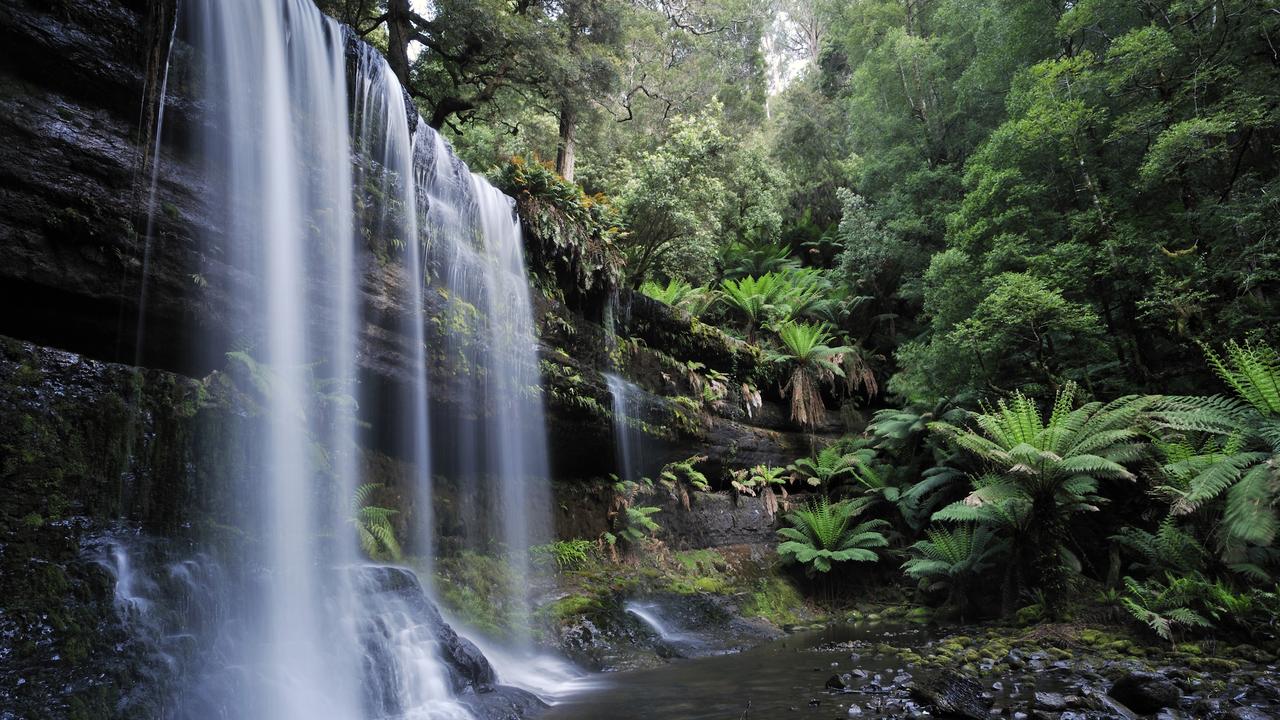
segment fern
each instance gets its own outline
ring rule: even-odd
[[[844,354],[853,351],[847,346],[829,346],[834,337],[828,325],[787,322],[778,327],[778,331],[784,350],[768,354],[770,360],[788,367],[791,374],[781,391],[791,399],[791,420],[812,430],[825,413],[821,389],[825,385],[831,385],[837,377],[846,377],[839,363]]]
[[[832,503],[824,496],[786,516],[791,526],[780,529],[777,534],[785,540],[778,547],[779,556],[801,563],[809,574],[829,572],[837,562],[874,562],[880,558],[875,549],[888,546],[888,542],[880,530],[889,525],[882,520],[874,519],[854,525],[853,521],[863,510],[864,506],[853,501]]]
[[[397,514],[396,510],[378,506],[372,504],[375,494],[385,486],[375,483],[369,483],[357,486],[352,502],[352,521],[356,528],[361,549],[372,559],[386,559],[397,561],[402,560],[402,552],[390,518]]]
[[[1125,528],[1111,539],[1137,557],[1134,567],[1150,572],[1167,571],[1182,573],[1198,572],[1203,568],[1208,557],[1208,553],[1202,544],[1190,533],[1179,527],[1172,516],[1162,522],[1155,533],[1131,527]]]
[[[1101,480],[1134,480],[1134,475],[1126,466],[1142,458],[1148,450],[1142,423],[1153,399],[1128,396],[1105,404],[1098,402],[1075,406],[1076,387],[1070,383],[1059,392],[1045,417],[1030,397],[1018,392],[970,416],[969,427],[942,421],[930,423],[930,429],[949,439],[957,448],[976,457],[992,471],[989,475],[976,476],[970,496],[937,512],[934,518],[1003,526],[1014,531],[1015,536],[1031,545],[1032,559],[1027,564],[1038,589],[1044,590],[1053,611],[1065,587],[1067,518],[1076,513],[1096,510],[1106,500],[1098,494]]]
[[[1280,532],[1277,504],[1280,500],[1280,354],[1266,344],[1228,342],[1222,356],[1202,344],[1210,367],[1234,392],[1237,397],[1162,397],[1153,412],[1160,427],[1174,434],[1163,469],[1169,483],[1160,489],[1173,497],[1173,513],[1181,515],[1196,513],[1209,506],[1221,506],[1220,549],[1224,556],[1239,554],[1241,546],[1271,546]],[[1186,438],[1188,433],[1207,437],[1198,449]]]
[[[684,460],[667,464],[660,472],[659,479],[673,487],[679,484],[682,480],[687,482],[695,488],[703,492],[710,492],[710,485],[708,479],[703,473],[696,469],[695,465],[706,460],[706,456],[693,456]]]

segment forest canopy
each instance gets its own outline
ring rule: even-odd
[[[548,0],[495,1],[323,0],[320,5],[383,49],[431,125],[444,130],[466,160],[479,168],[500,166],[516,155],[542,159],[564,178],[609,199],[620,214],[627,284],[683,282],[711,293],[724,281],[774,270],[810,270],[836,305],[822,318],[872,360],[881,387],[908,402],[1023,388],[1046,397],[1071,380],[1097,394],[1194,388],[1206,378],[1196,342],[1252,337],[1268,339],[1280,264],[1277,160],[1280,14],[1264,2],[1043,3],[1012,0]],[[734,327],[732,312],[711,303],[708,319]]]

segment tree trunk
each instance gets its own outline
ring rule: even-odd
[[[1052,492],[1038,493],[1033,499],[1031,524],[1034,541],[1032,560],[1034,564],[1032,575],[1035,579],[1036,589],[1041,593],[1047,614],[1057,620],[1061,610],[1061,602],[1067,591],[1066,576],[1061,557],[1061,545],[1065,530],[1063,519],[1057,508],[1057,500]]]
[[[576,154],[576,137],[577,111],[569,100],[564,100],[562,104],[559,115],[559,139],[557,147],[556,172],[566,180],[573,181],[574,177]]]
[[[413,34],[410,0],[388,0],[387,20],[388,30],[388,45],[387,56],[389,64],[402,85],[407,89],[409,82],[409,70],[408,43]]]

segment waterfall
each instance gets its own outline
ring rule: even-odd
[[[452,474],[466,484],[459,510],[469,531],[464,541],[474,548],[505,553],[516,597],[510,598],[515,617],[508,618],[517,630],[528,626],[528,598],[523,591],[530,583],[529,547],[549,537],[550,492],[544,417],[529,283],[523,256],[523,240],[513,201],[464,166],[438,134],[427,131],[420,140],[417,166],[420,197],[426,206],[422,222],[434,264],[440,269],[449,318],[463,327],[446,335],[446,357],[459,368],[458,401],[443,419],[445,441],[456,451],[450,461]]]
[[[643,414],[641,402],[644,396],[643,390],[633,383],[613,373],[606,373],[605,377],[610,391],[618,477],[626,481],[639,481],[646,468],[644,454],[645,437],[640,425],[643,421]]]
[[[453,632],[429,600],[439,531],[433,507],[439,499],[432,472],[447,470],[473,504],[463,512],[466,545],[505,556],[511,574],[513,627],[529,627],[531,574],[528,548],[549,537],[549,475],[532,300],[515,203],[459,161],[444,139],[419,118],[384,59],[305,0],[183,0],[179,36],[201,112],[193,141],[208,178],[208,201],[215,222],[202,247],[212,296],[238,299],[227,306],[223,334],[212,333],[203,341],[226,352],[233,372],[257,405],[260,431],[245,438],[247,463],[235,480],[233,521],[248,555],[220,558],[230,564],[206,590],[217,615],[205,619],[187,695],[176,700],[175,718],[468,718],[479,689],[501,680],[476,647]],[[361,563],[352,524],[352,498],[362,479],[360,435],[367,425],[398,453],[408,470],[410,543],[421,573]],[[361,354],[369,327],[391,307],[400,358],[389,374],[401,385],[390,412],[362,413]],[[151,612],[142,572],[119,552],[113,558],[119,614],[139,617]],[[430,370],[455,361],[454,403],[429,402]],[[439,295],[466,317],[461,327],[428,312]]]
[[[242,715],[302,720],[317,717],[353,718],[359,716],[359,657],[353,611],[357,602],[343,567],[356,559],[352,542],[320,543],[346,524],[345,506],[354,486],[354,426],[347,403],[324,404],[324,397],[355,392],[355,294],[351,154],[348,125],[345,44],[341,26],[317,12],[309,1],[259,2],[192,1],[192,21],[200,36],[206,91],[216,118],[208,127],[203,150],[216,179],[214,202],[226,212],[227,255],[234,269],[254,276],[247,316],[230,320],[250,369],[264,384],[265,433],[257,439],[254,487],[261,488],[244,525],[259,541],[256,562],[266,574],[242,609],[260,641],[241,643],[242,661],[254,676],[243,696],[230,701]]]

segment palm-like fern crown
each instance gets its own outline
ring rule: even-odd
[[[1071,495],[1083,496],[1093,491],[1099,479],[1133,479],[1133,474],[1123,465],[1142,457],[1146,447],[1138,422],[1149,403],[1147,399],[1131,396],[1108,403],[1092,402],[1073,409],[1076,389],[1072,383],[1058,393],[1048,419],[1044,420],[1034,401],[1020,392],[970,416],[976,429],[960,427],[946,422],[931,423],[930,428],[947,436],[959,447],[986,461],[999,473],[1015,479],[1032,493],[1067,491]]]
[[[818,365],[838,376],[843,377],[843,370],[830,359],[851,349],[844,346],[828,346],[834,339],[830,326],[824,323],[785,322],[778,327],[778,334],[783,343],[785,351],[774,355],[774,360],[793,360],[802,365]]]
[[[1162,468],[1171,482],[1162,489],[1174,495],[1174,514],[1191,514],[1226,494],[1221,527],[1221,546],[1225,555],[1236,555],[1244,544],[1271,546],[1280,530],[1276,507],[1280,494],[1280,354],[1265,344],[1229,342],[1225,348],[1225,357],[1203,345],[1209,364],[1238,397],[1161,397],[1155,413],[1159,426],[1184,436],[1175,438],[1174,456]],[[1194,445],[1184,435],[1188,433],[1211,438],[1200,445],[1199,451],[1185,452]]]
[[[914,555],[903,564],[903,568],[908,576],[919,579],[934,577],[944,577],[980,572],[988,567],[995,554],[1003,550],[1005,546],[993,542],[994,534],[990,527],[965,524],[950,528],[932,528],[926,531],[926,538],[915,543],[908,550]]]

